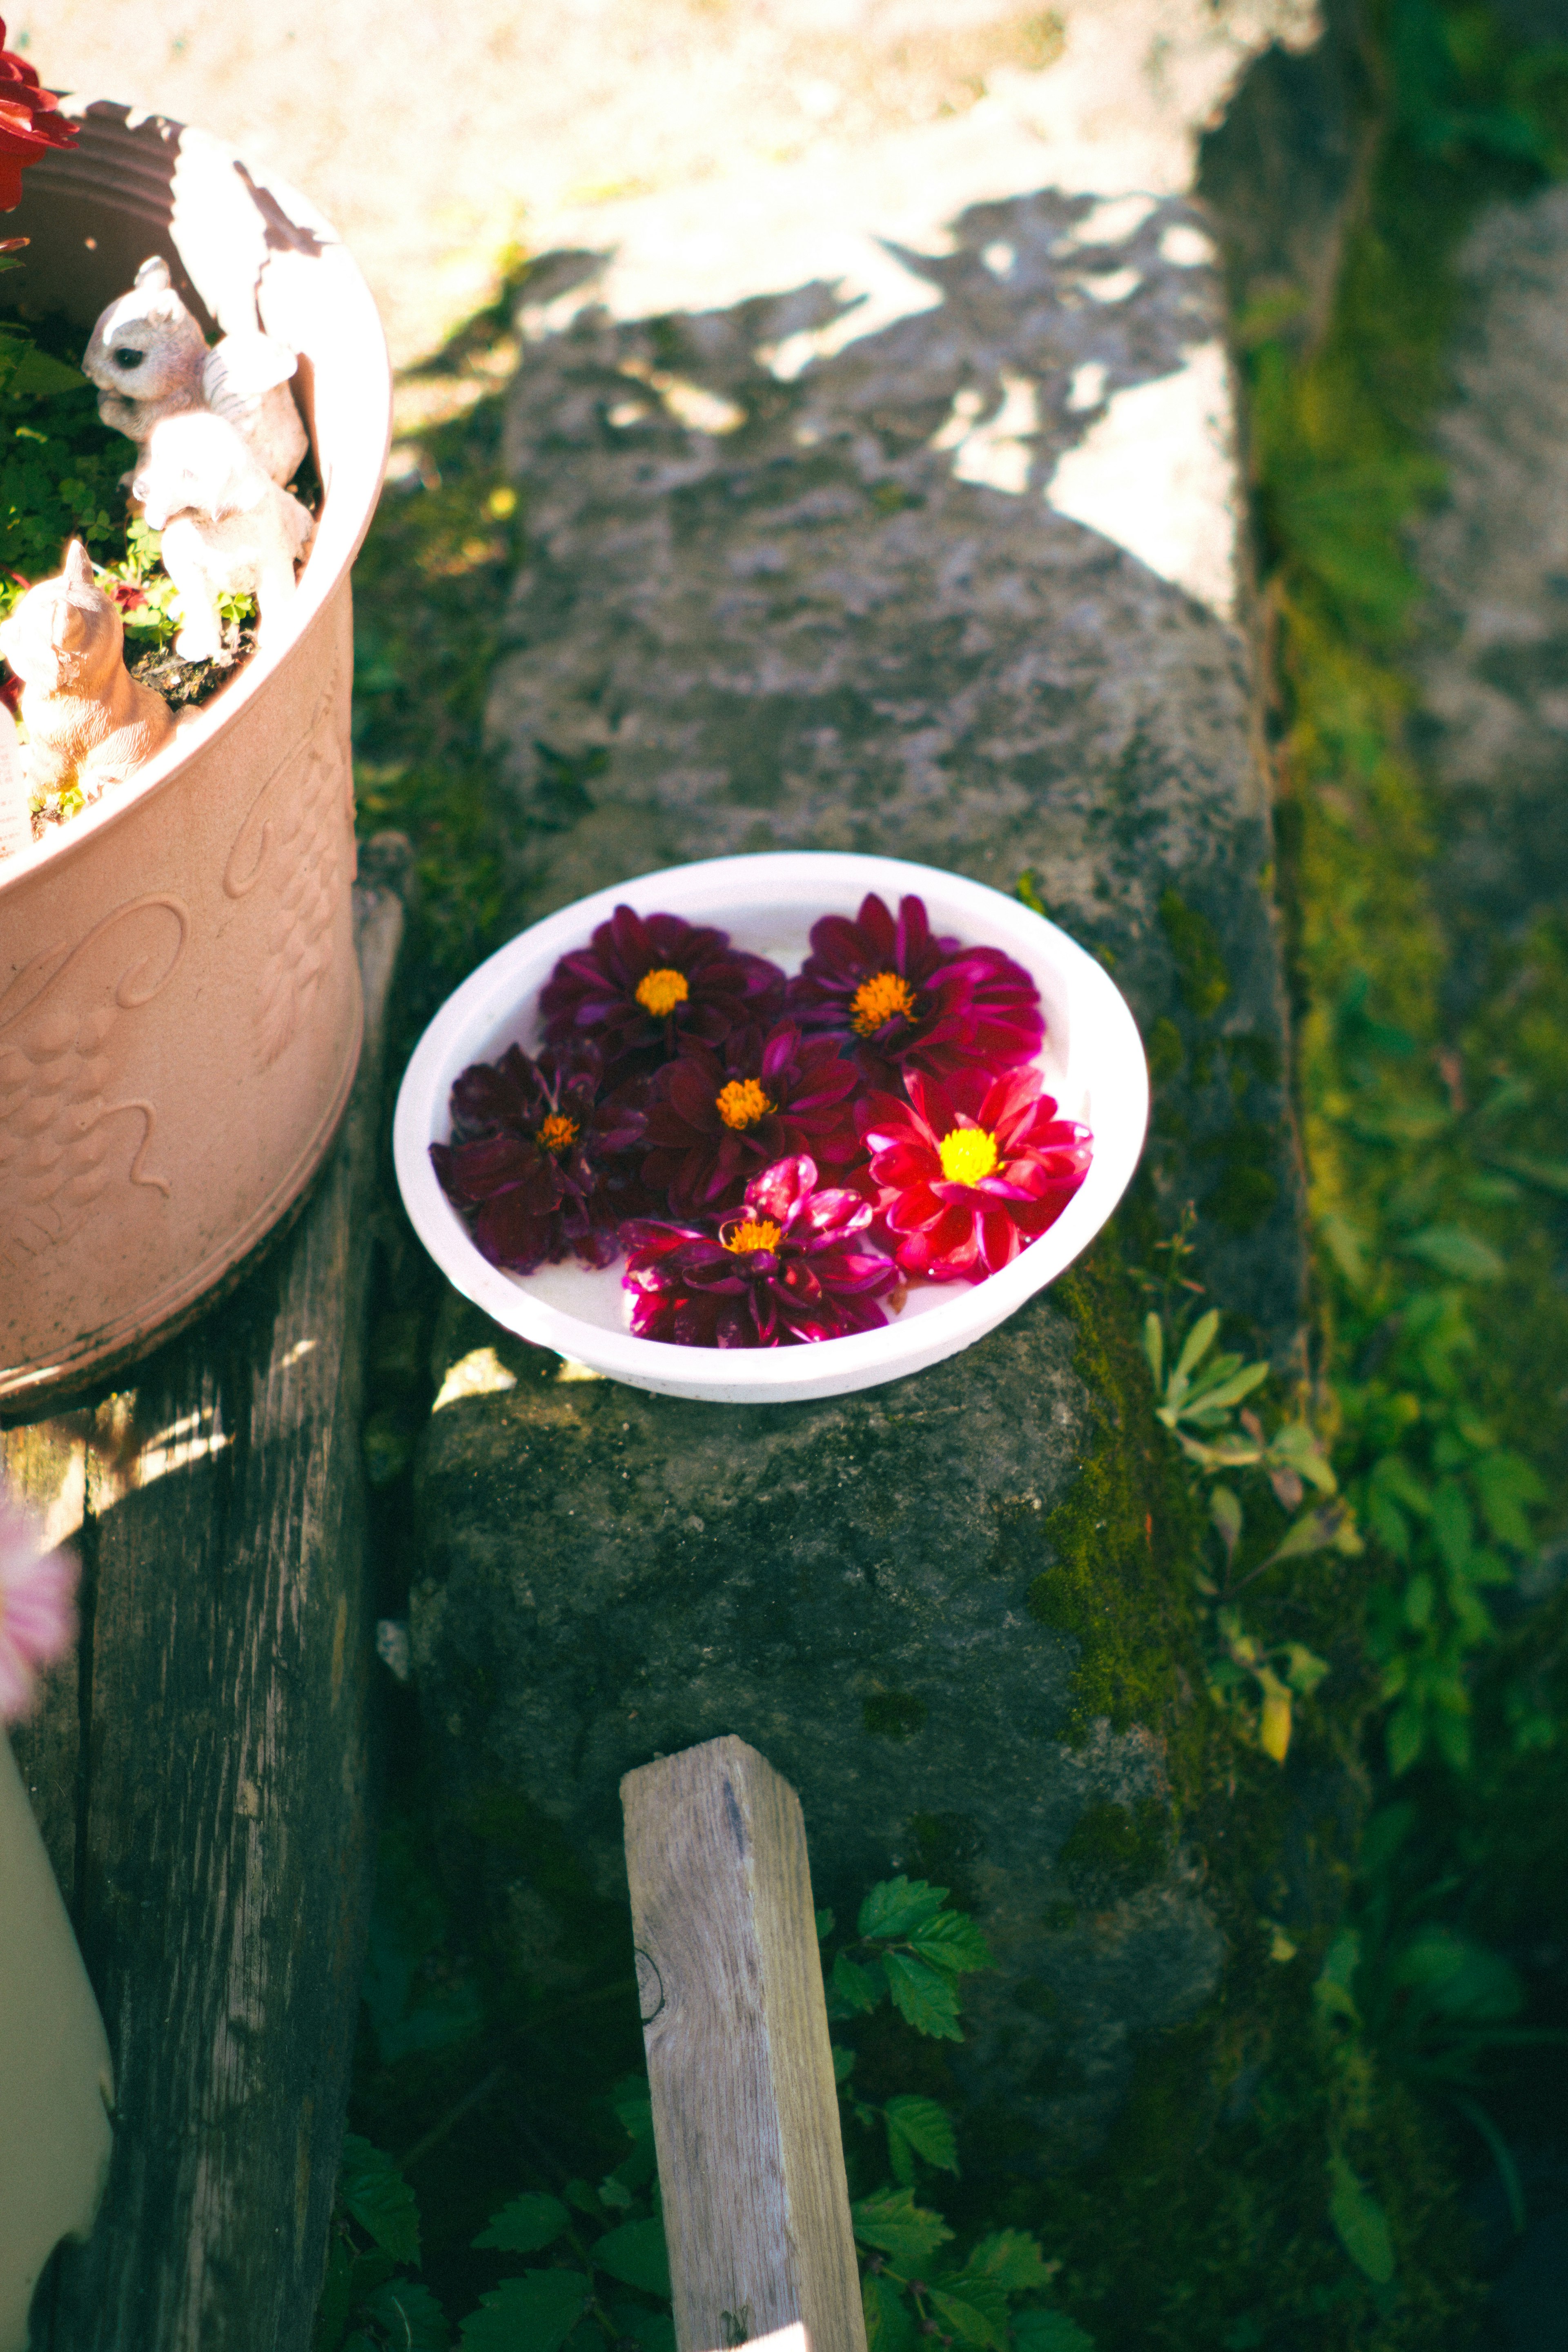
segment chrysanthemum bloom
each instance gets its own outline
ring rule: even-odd
[[[978,1280],[999,1270],[1055,1222],[1082,1181],[1091,1160],[1092,1139],[1086,1127],[1058,1117],[1056,1101],[1042,1093],[1039,1071],[1021,1068],[995,1076],[974,1070],[944,1081],[910,1074],[908,1101],[878,1094],[860,1106],[858,1115],[880,1196],[880,1217],[896,1244],[897,1263],[906,1273],[935,1281]]]
[[[1027,1063],[1038,1052],[1044,1031],[1037,988],[1028,972],[994,947],[970,947],[931,933],[924,903],[918,896],[903,896],[896,920],[879,895],[868,894],[854,922],[837,914],[822,918],[810,932],[812,952],[789,987],[788,1012],[808,1030],[834,1034],[876,1085],[892,1090],[910,1069],[940,1076],[978,1064],[994,1071]]]
[[[73,1558],[63,1550],[45,1551],[41,1529],[34,1517],[10,1497],[0,1482],[0,1723],[21,1719],[30,1709],[37,1671],[65,1653],[75,1635],[74,1596],[79,1570]]]
[[[554,1044],[584,1039],[600,1052],[612,1082],[634,1070],[657,1068],[692,1043],[719,1044],[739,1024],[774,1020],[782,1007],[785,978],[772,962],[731,948],[726,931],[691,925],[669,913],[640,917],[624,904],[595,931],[589,947],[562,957],[540,998],[546,1038]]]
[[[591,1265],[606,1266],[620,1252],[602,1189],[603,1171],[595,1160],[598,1066],[595,1056],[567,1057],[545,1048],[535,1061],[514,1045],[494,1064],[477,1064],[462,1073],[451,1090],[452,1139],[430,1145],[431,1159],[444,1191],[464,1218],[482,1255],[500,1268],[525,1274],[574,1255]]]
[[[816,1190],[817,1169],[809,1155],[782,1160],[752,1181],[740,1211],[700,1227],[647,1222],[625,1228],[629,1260],[623,1285],[637,1293],[631,1325],[639,1337],[713,1348],[756,1348],[824,1339],[879,1328],[885,1318],[876,1299],[900,1279],[896,1266],[863,1239],[875,1213],[858,1195],[843,1190]]]
[[[78,126],[57,114],[57,97],[42,88],[36,69],[23,58],[5,48],[6,26],[0,18],[0,212],[13,209],[21,202],[21,173],[50,150],[73,146],[79,136]]]
[[[667,1193],[675,1211],[689,1213],[735,1206],[752,1177],[778,1161],[809,1154],[819,1167],[837,1168],[862,1156],[850,1098],[861,1083],[858,1072],[840,1055],[833,1038],[804,1039],[795,1023],[784,1022],[769,1032],[751,1026],[733,1032],[717,1050],[693,1046],[658,1074],[645,1125],[648,1151],[641,1171],[645,1186]]]

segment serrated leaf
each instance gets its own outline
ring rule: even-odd
[[[858,1933],[863,1940],[891,1941],[906,1938],[942,1910],[950,1891],[944,1887],[934,1887],[922,1881],[910,1881],[902,1875],[873,1885],[865,1896],[858,1914]]]
[[[662,2223],[655,2220],[623,2224],[598,2240],[591,2249],[590,2259],[595,2269],[602,2269],[623,2283],[666,2298],[670,2293],[668,2255]]]
[[[524,2192],[493,2214],[484,2231],[472,2241],[474,2247],[525,2254],[535,2252],[551,2244],[571,2223],[566,2206],[544,2192]]]
[[[884,2111],[891,2144],[895,2133],[929,2164],[957,2175],[959,2170],[953,2130],[947,2111],[932,2099],[913,2095],[901,2095],[889,2100]]]
[[[868,2273],[862,2281],[862,2298],[867,2331],[868,2352],[915,2352],[917,2322],[896,2281],[883,2273]]]
[[[592,2294],[589,2280],[579,2273],[543,2268],[504,2281],[499,2288],[482,2298],[480,2308],[464,2320],[460,2339],[461,2352],[558,2352],[581,2315]]]
[[[893,2004],[914,2029],[929,2037],[962,2041],[963,2035],[956,2022],[959,2003],[952,1979],[921,1960],[893,1950],[884,1956],[883,1963]]]
[[[1066,2314],[1058,2311],[1036,2309],[1015,2315],[1010,2326],[1015,2352],[1097,2352],[1096,2340]]]
[[[913,1949],[934,1966],[954,1975],[994,1968],[994,1960],[984,1934],[967,1913],[944,1910],[909,1937]]]
[[[850,1959],[841,1951],[836,1958],[829,1982],[833,1991],[852,2012],[868,2013],[879,2005],[886,1991],[886,1981],[879,1960],[864,1966]]]
[[[1336,2153],[1330,2158],[1330,2215],[1337,2235],[1350,2258],[1375,2285],[1387,2285],[1394,2276],[1395,2262],[1386,2218],[1380,2204],[1365,2188],[1343,2157]]]
[[[940,2214],[916,2205],[912,2188],[887,2188],[852,2204],[851,2214],[855,2235],[865,2243],[898,2261],[920,2262],[932,2254],[953,2236]]]
[[[1005,2336],[1006,2302],[1005,2294],[998,2294],[999,2311],[984,2308],[974,2283],[965,2277],[962,2283],[964,2292],[929,2289],[929,2299],[935,2311],[947,2322],[948,2329],[956,2338],[977,2347],[1001,2347]]]
[[[966,2265],[966,2272],[994,2279],[1009,2294],[1047,2286],[1058,2265],[1047,2263],[1037,2241],[1023,2232],[1008,2230],[988,2236],[975,2247]]]
[[[345,2135],[338,2184],[338,2200],[377,2246],[396,2261],[417,2263],[420,2252],[419,2224],[416,2195],[393,2158],[357,2135]]]
[[[448,2352],[451,2333],[443,2310],[429,2289],[420,2283],[397,2278],[383,2286],[368,2306],[370,2315],[377,2322],[392,2352]]]

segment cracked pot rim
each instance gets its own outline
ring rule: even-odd
[[[1063,1272],[1103,1227],[1131,1180],[1142,1148],[1149,1111],[1148,1074],[1138,1030],[1124,998],[1101,966],[1058,926],[991,887],[918,863],[846,853],[783,852],[710,860],[647,873],[574,902],[526,929],[494,953],[444,1003],[420,1039],[400,1087],[394,1129],[395,1164],[404,1202],[419,1238],[455,1288],[504,1328],[595,1373],[652,1392],[720,1403],[771,1403],[828,1398],[904,1378],[974,1344]],[[461,1070],[517,1043],[538,1048],[537,996],[561,954],[579,946],[621,904],[723,926],[739,946],[799,966],[811,920],[828,911],[853,914],[868,890],[891,902],[911,891],[924,898],[934,929],[1003,949],[1028,969],[1040,987],[1048,1029],[1040,1064],[1065,1115],[1084,1119],[1095,1135],[1094,1157],[1084,1183],[1052,1226],[1002,1271],[973,1286],[918,1286],[903,1313],[875,1331],[803,1345],[755,1350],[710,1350],[640,1339],[610,1319],[623,1317],[622,1261],[602,1271],[564,1265],[515,1276],[489,1264],[437,1181],[428,1146],[448,1139],[450,1087]]]

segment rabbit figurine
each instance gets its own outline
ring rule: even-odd
[[[284,485],[291,478],[307,447],[307,436],[287,383],[297,368],[296,356],[274,339],[253,329],[232,332],[209,351],[200,327],[173,287],[167,261],[156,255],[142,263],[132,289],[100,313],[83,357],[82,372],[100,387],[99,412],[103,422],[137,443],[142,457],[153,425],[168,415],[205,408],[223,417],[238,430],[272,480]]]
[[[255,594],[260,607],[264,632],[296,593],[295,562],[307,548],[315,526],[308,510],[268,475],[234,425],[207,410],[189,410],[163,416],[152,425],[133,479],[132,492],[151,527],[163,532],[162,562],[180,597],[182,622],[174,649],[188,661],[212,659],[223,645],[217,599],[226,593]]]
[[[84,546],[72,541],[60,576],[34,584],[0,630],[0,653],[23,683],[21,715],[28,735],[26,761],[32,791],[79,788],[89,793],[122,782],[165,744],[174,730],[172,716],[160,696],[130,677],[123,661],[123,627],[117,605],[97,586]]]

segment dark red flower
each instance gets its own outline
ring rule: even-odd
[[[726,931],[691,925],[669,913],[641,918],[625,904],[594,932],[590,946],[562,957],[540,998],[546,1038],[552,1042],[587,1041],[600,1051],[611,1082],[670,1060],[689,1043],[720,1044],[738,1024],[771,1021],[782,1011],[784,980],[777,966],[731,947]]]
[[[879,1094],[857,1111],[880,1197],[880,1215],[896,1245],[897,1262],[905,1272],[935,1281],[978,1280],[1000,1269],[1054,1223],[1081,1183],[1090,1163],[1093,1139],[1081,1124],[1058,1118],[1057,1102],[1042,1093],[1038,1070],[1016,1069],[996,1076],[976,1069],[942,1081],[910,1073],[908,1101]]]
[[[876,1299],[899,1281],[893,1263],[861,1239],[873,1218],[871,1206],[851,1192],[816,1189],[817,1169],[809,1155],[783,1160],[752,1180],[741,1211],[697,1227],[649,1222],[630,1223],[625,1230],[629,1262],[623,1285],[637,1293],[631,1326],[638,1336],[681,1344],[719,1348],[756,1348],[817,1340],[879,1328],[885,1318]]]
[[[607,1266],[620,1253],[615,1202],[595,1153],[601,1129],[595,1107],[600,1070],[592,1055],[573,1060],[545,1048],[535,1061],[514,1045],[495,1064],[477,1064],[459,1075],[451,1093],[452,1139],[430,1145],[431,1159],[446,1195],[461,1213],[482,1255],[499,1267],[523,1274],[574,1255],[590,1265]]]
[[[694,1045],[658,1073],[646,1122],[647,1154],[642,1164],[643,1182],[652,1190],[668,1193],[671,1207],[683,1214],[733,1207],[740,1202],[747,1181],[766,1166],[808,1153],[819,1166],[840,1167],[862,1156],[849,1098],[860,1084],[858,1072],[840,1056],[833,1038],[805,1039],[792,1021],[765,1032],[756,1025],[736,1030],[715,1050]]]
[[[788,1010],[806,1029],[833,1034],[877,1085],[891,1091],[910,1069],[940,1076],[979,1063],[996,1070],[1027,1062],[1038,1052],[1044,1031],[1037,988],[1027,972],[996,948],[963,946],[956,939],[932,935],[923,902],[918,896],[903,896],[896,921],[879,895],[868,894],[854,922],[837,914],[822,918],[810,931],[812,952],[789,987]]]
[[[73,146],[79,136],[78,127],[57,114],[58,98],[41,87],[37,70],[23,58],[5,48],[5,25],[0,18],[0,211],[13,209],[21,202],[21,173],[48,151]]]

